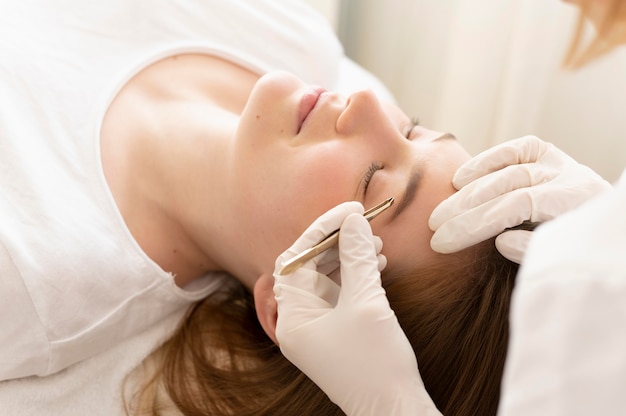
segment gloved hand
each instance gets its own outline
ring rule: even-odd
[[[556,147],[533,136],[525,136],[493,147],[471,159],[459,168],[453,178],[453,186],[460,191],[441,202],[432,213],[429,222],[430,228],[435,232],[431,240],[432,250],[445,254],[458,251],[497,235],[496,246],[502,255],[515,262],[520,263],[531,235],[530,231],[519,230],[503,231],[521,224],[525,221],[544,222],[570,210],[596,195],[611,188],[610,184],[589,168],[578,163]]]
[[[310,378],[349,416],[364,415],[440,415],[425,389],[419,373],[415,355],[390,306],[381,285],[380,270],[387,264],[384,256],[377,254],[383,246],[379,238],[373,236],[368,221],[362,216],[363,206],[357,202],[347,202],[332,209],[315,221],[291,247],[276,260],[274,293],[279,308],[276,334],[282,353]],[[282,263],[315,244],[341,226],[338,248],[334,253],[322,253],[291,274],[283,276],[277,275]],[[337,263],[338,259],[340,263],[341,287],[320,270],[326,269],[327,274]]]

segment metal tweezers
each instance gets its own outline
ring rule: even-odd
[[[332,247],[338,243],[339,235],[339,230],[335,230],[319,243],[295,256],[284,263],[278,275],[285,275],[291,273],[299,268],[309,260]],[[388,199],[364,212],[363,216],[369,221],[373,219],[392,205],[394,201],[393,197],[388,198]]]

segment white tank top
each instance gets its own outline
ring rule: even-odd
[[[224,57],[259,73],[275,69],[289,70],[308,82],[335,88],[343,51],[325,20],[298,1],[282,0],[23,0],[1,3],[0,18],[0,196],[0,380],[31,375],[48,375],[107,349],[182,310],[214,289],[210,275],[181,290],[174,283],[172,277],[147,257],[129,233],[106,184],[99,155],[99,135],[103,117],[114,96],[135,73],[163,57],[184,52],[203,52]]]

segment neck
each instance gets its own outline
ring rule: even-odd
[[[142,212],[150,214],[135,219],[135,229],[131,231],[145,252],[164,269],[175,274],[177,283],[182,286],[205,273],[222,269],[218,259],[213,257],[215,236],[219,233],[221,213],[216,202],[225,191],[222,180],[224,169],[224,157],[232,130],[236,124],[239,117],[207,103],[197,108],[206,116],[185,118],[184,114],[174,115],[172,109],[168,108],[169,117],[164,118],[159,128],[146,138],[133,177],[145,178],[141,182],[135,181],[136,185],[134,206],[143,207]],[[181,105],[180,112],[189,112],[190,105]]]
[[[232,136],[237,126],[239,116],[257,76],[227,62],[206,56],[185,55],[161,61],[147,68],[130,81],[118,95],[107,112],[102,129],[102,157],[105,175],[121,213],[131,233],[148,256],[165,270],[174,274],[178,285],[183,286],[208,272],[226,270],[237,273],[224,265],[224,229],[223,222],[228,216],[226,204],[217,203],[227,192],[225,180],[226,161]]]

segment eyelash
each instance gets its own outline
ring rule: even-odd
[[[364,185],[364,194],[366,194],[370,183],[373,176],[375,172],[382,169],[382,165],[376,162],[373,162],[369,167],[366,173],[365,174],[363,181]]]
[[[363,180],[364,188],[364,194],[366,193],[370,183],[375,173],[383,168],[382,165],[374,161],[369,167],[365,175]],[[419,121],[417,117],[412,117],[409,127],[405,135],[405,137],[409,140],[411,135],[415,128],[415,127],[419,126]]]
[[[412,133],[417,126],[419,126],[419,121],[417,117],[412,117],[410,121],[410,124],[405,136],[409,140]]]

